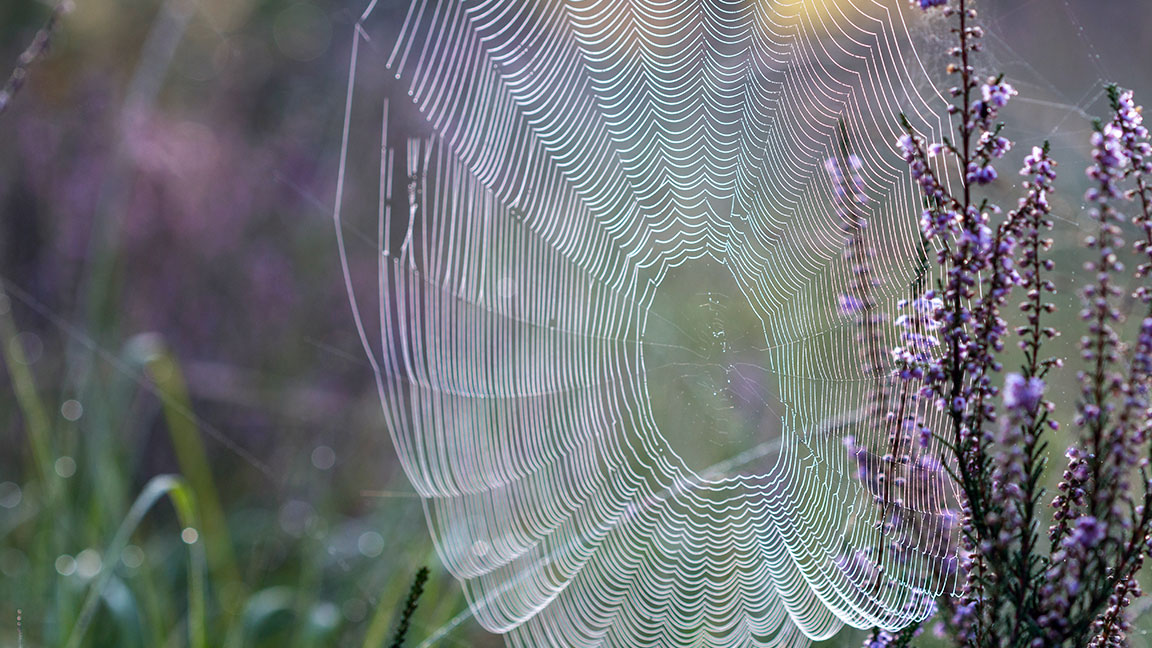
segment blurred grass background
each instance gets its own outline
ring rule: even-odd
[[[243,645],[274,646],[386,645],[417,567],[428,564],[432,574],[407,645],[438,635],[435,645],[502,646],[469,618],[459,586],[440,568],[425,528],[422,507],[399,470],[380,415],[374,386],[349,314],[330,222],[351,30],[363,3],[351,0],[79,0],[0,125],[0,338],[5,369],[0,378],[0,646],[64,646],[79,625],[75,646]],[[1071,322],[1081,176],[1088,132],[1085,110],[1102,115],[1101,81],[1115,79],[1151,102],[1152,8],[1140,0],[1036,0],[986,3],[992,53],[1029,101],[1017,103],[1009,116],[1021,145],[1052,137],[1063,166],[1061,217],[1062,322]],[[4,77],[52,9],[38,0],[6,0],[0,4],[0,77]],[[400,21],[407,3],[395,0],[377,9]],[[857,645],[862,634],[845,632],[834,644]]]
[[[410,635],[417,642],[465,608],[459,588],[437,565],[419,502],[397,469],[367,366],[350,323],[331,227],[330,212],[350,29],[361,8],[342,3],[248,0],[77,2],[9,112],[0,117],[0,270],[6,295],[0,298],[0,329],[7,371],[0,373],[0,610],[0,646],[65,645],[91,591],[101,592],[85,634],[76,646],[180,646],[201,632],[208,645],[280,646],[379,645],[388,638],[417,567],[432,564],[432,578]],[[0,3],[0,76],[6,74],[52,9],[47,4],[22,0]],[[143,514],[119,556],[108,550],[135,500],[156,475],[183,474],[173,494],[196,502],[180,512],[160,498]],[[189,548],[204,547],[206,611],[191,613]],[[466,645],[501,645],[499,639],[481,634]],[[465,624],[446,645],[478,630]],[[196,528],[197,542],[187,546],[185,527]]]

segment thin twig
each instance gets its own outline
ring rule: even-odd
[[[72,0],[63,0],[55,6],[44,27],[39,30],[34,37],[32,42],[19,58],[15,67],[4,86],[0,90],[0,116],[6,111],[15,96],[25,84],[32,65],[46,53],[49,48],[52,37],[57,29],[62,16],[70,12],[73,8]]]

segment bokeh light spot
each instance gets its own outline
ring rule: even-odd
[[[69,421],[77,421],[83,416],[83,406],[78,400],[70,399],[62,403],[60,410],[62,416]]]
[[[75,474],[77,467],[75,460],[71,457],[66,455],[58,458],[54,464],[54,469],[58,476],[66,479],[71,477]]]
[[[357,546],[360,553],[366,557],[372,558],[380,555],[383,551],[385,543],[383,537],[378,533],[374,531],[369,531],[360,535],[357,542]]]
[[[55,568],[58,573],[63,576],[71,576],[76,570],[77,566],[76,561],[71,555],[64,554],[57,557],[55,561]]]
[[[320,470],[328,470],[334,466],[336,459],[336,455],[332,448],[324,445],[315,447],[311,455],[311,461],[314,467]]]
[[[143,565],[145,558],[144,552],[138,545],[130,544],[122,551],[121,559],[125,566],[132,569],[138,568]]]
[[[5,481],[0,484],[0,507],[11,509],[17,507],[22,501],[22,491],[19,485],[13,482]]]
[[[76,575],[88,581],[98,575],[102,568],[102,560],[99,552],[92,548],[88,548],[80,552],[75,558],[76,566]]]

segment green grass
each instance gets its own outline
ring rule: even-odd
[[[185,624],[188,631],[188,645],[193,648],[204,648],[207,644],[208,628],[206,618],[205,589],[206,575],[204,542],[199,541],[200,518],[196,499],[191,486],[182,478],[163,474],[150,480],[132,506],[104,555],[104,560],[114,565],[120,562],[124,551],[132,535],[151,508],[166,495],[170,499],[183,526],[181,537],[188,546],[187,597],[188,606]],[[112,569],[102,569],[89,586],[89,590],[65,644],[67,648],[77,648],[83,644],[85,635],[114,576]]]
[[[180,363],[159,337],[134,338],[117,354],[82,352],[95,342],[84,337],[71,362],[36,362],[27,355],[11,301],[0,292],[0,359],[12,391],[0,394],[0,409],[14,424],[16,455],[3,457],[6,500],[0,514],[0,646],[140,646],[385,646],[396,631],[416,564],[436,564],[417,497],[383,498],[348,492],[305,463],[309,454],[303,447],[286,455],[293,469],[276,471],[236,456],[204,430],[228,439],[197,416]],[[414,646],[466,607],[459,586],[441,571],[434,571],[421,607],[410,615],[407,646]],[[178,473],[147,476],[142,445],[166,446]],[[83,415],[71,422],[48,403],[64,402],[68,394],[83,400]],[[78,333],[62,328],[60,338],[45,346],[66,347]],[[463,633],[476,633],[474,622],[449,635],[448,645],[457,645]],[[147,439],[138,436],[149,420],[164,434]],[[480,634],[482,645],[499,645],[498,638]],[[294,510],[307,512],[307,520],[288,520]],[[363,551],[354,547],[362,536],[373,539]],[[402,492],[407,488],[399,481],[389,487]],[[251,488],[252,478],[266,483]]]

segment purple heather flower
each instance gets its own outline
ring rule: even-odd
[[[1055,164],[1044,151],[1043,147],[1037,146],[1033,146],[1029,155],[1026,156],[1024,162],[1025,166],[1021,171],[1021,175],[1041,175],[1050,179],[1055,178]]]
[[[911,4],[916,5],[918,4],[920,9],[925,10],[935,7],[945,5],[948,0],[912,0]]]
[[[902,300],[899,304],[899,309],[907,311],[892,322],[899,330],[899,338],[904,344],[891,350],[896,375],[904,380],[923,380],[927,378],[930,382],[940,376],[940,360],[933,357],[933,353],[940,345],[940,340],[934,333],[940,328],[939,315],[943,306],[942,301],[935,297],[924,296],[908,301]]]
[[[1097,545],[1104,537],[1106,533],[1105,525],[1094,517],[1086,515],[1076,519],[1072,533],[1066,541],[1077,544],[1084,549],[1091,549]]]
[[[1022,414],[1030,414],[1036,411],[1044,394],[1045,384],[1043,380],[1037,377],[1025,378],[1016,372],[1006,375],[1003,397],[1005,407],[1010,411]]]
[[[1116,116],[1118,121],[1122,123],[1127,127],[1135,129],[1142,127],[1142,118],[1140,107],[1135,105],[1132,90],[1127,90],[1120,93],[1118,97],[1118,102],[1119,108]]]
[[[950,93],[961,98],[949,113],[962,115],[963,149],[925,142],[905,119],[897,147],[928,206],[919,223],[925,238],[938,240],[936,258],[945,269],[937,294],[944,305],[929,310],[902,303],[892,364],[899,378],[920,382],[917,395],[948,413],[955,437],[956,471],[975,492],[961,493],[961,565],[956,577],[965,579],[951,621],[959,643],[970,643],[986,620],[998,625],[999,613],[988,605],[1004,604],[997,579],[1018,577],[1002,570],[1018,550],[1026,561],[1034,560],[1036,485],[1041,463],[1041,432],[1053,405],[1044,399],[1046,371],[1059,361],[1040,359],[1041,342],[1059,333],[1041,324],[1042,315],[1055,309],[1044,297],[1056,289],[1042,274],[1051,271],[1050,242],[1041,232],[1051,228],[1049,201],[1056,170],[1046,147],[1032,148],[1021,171],[1026,195],[1002,223],[990,221],[999,210],[969,195],[972,188],[998,179],[993,162],[1004,157],[1013,145],[993,122],[1017,92],[1000,77],[975,82],[968,58],[982,32],[965,21],[976,18],[975,10],[946,13],[959,16],[959,45],[947,51],[962,60],[947,67],[962,80]],[[1085,244],[1094,255],[1086,267],[1093,278],[1085,291],[1083,358],[1094,367],[1082,372],[1078,424],[1089,429],[1073,448],[1053,505],[1052,550],[1042,578],[1014,583],[1028,593],[1013,613],[1035,620],[1026,645],[1067,644],[1071,627],[1084,625],[1077,612],[1087,593],[1094,596],[1115,552],[1109,540],[1128,537],[1137,524],[1150,524],[1130,492],[1129,481],[1145,459],[1135,451],[1152,436],[1152,424],[1147,417],[1152,366],[1152,316],[1143,322],[1136,346],[1122,346],[1116,329],[1124,317],[1115,304],[1124,293],[1110,275],[1125,270],[1119,259],[1122,216],[1110,202],[1139,196],[1143,213],[1131,217],[1144,239],[1135,248],[1149,258],[1136,277],[1152,274],[1152,146],[1130,93],[1109,89],[1115,116],[1093,136],[1092,188],[1085,197],[1099,229]],[[994,374],[1004,370],[998,358],[1010,330],[1002,311],[1012,291],[1020,287],[1028,296],[1021,306],[1028,325],[1016,329],[1027,358],[1020,373],[1007,374],[1001,384]],[[861,465],[861,477],[870,487],[881,478],[864,472],[867,467],[886,472],[885,490],[916,491],[888,462],[905,450],[892,451]],[[1113,591],[1106,632],[1093,631],[1108,639],[1092,645],[1116,645],[1125,630],[1118,622],[1130,591],[1123,585]],[[947,168],[949,160],[933,166],[928,159],[940,155],[965,161],[962,196],[941,183],[933,170]],[[917,414],[901,416],[897,426],[930,445],[931,435]],[[865,646],[878,648],[889,645],[892,636],[876,630]],[[885,518],[885,534],[902,524],[898,515]],[[912,0],[923,9],[948,3],[944,0]],[[1152,303],[1152,289],[1135,296]],[[899,553],[902,539],[891,544]]]
[[[835,562],[840,569],[851,578],[864,582],[871,582],[875,580],[878,573],[875,561],[866,550],[858,549],[849,554],[836,557]]]
[[[867,203],[868,199],[864,191],[863,179],[860,173],[862,166],[860,159],[855,155],[849,155],[847,159],[848,175],[847,179],[839,161],[836,157],[831,157],[825,160],[825,168],[830,180],[835,197],[838,211],[845,215],[853,209],[853,203],[860,205]],[[853,221],[862,221],[859,215],[851,214]]]
[[[971,110],[973,118],[985,131],[991,130],[991,124],[1000,109],[1006,106],[1011,97],[1017,94],[1016,90],[1009,84],[995,79],[990,80],[981,86],[981,98],[972,102]]]
[[[927,156],[931,153],[926,153],[923,141],[919,137],[909,133],[905,133],[897,139],[897,146],[903,159],[907,163],[912,177],[920,186],[926,196],[941,199],[945,197],[946,193],[943,187],[938,183],[935,175],[927,163]],[[929,151],[938,150],[934,145],[929,147]]]
[[[1087,324],[1087,334],[1081,339],[1081,356],[1089,367],[1078,374],[1082,390],[1075,423],[1085,428],[1080,443],[1085,448],[1107,449],[1087,456],[1092,468],[1092,488],[1084,494],[1062,487],[1066,493],[1059,512],[1070,520],[1072,515],[1067,502],[1087,498],[1095,511],[1116,510],[1132,503],[1128,482],[1133,467],[1138,465],[1144,453],[1141,446],[1146,438],[1147,402],[1142,380],[1137,375],[1146,363],[1147,347],[1138,339],[1127,373],[1122,370],[1121,345],[1117,324],[1124,319],[1117,302],[1123,292],[1112,274],[1125,270],[1116,253],[1124,244],[1121,227],[1125,219],[1111,203],[1132,196],[1121,186],[1131,173],[1141,178],[1143,150],[1136,146],[1145,139],[1136,109],[1113,87],[1108,90],[1115,110],[1112,121],[1097,128],[1092,138],[1093,164],[1086,171],[1095,184],[1086,194],[1090,217],[1097,223],[1098,231],[1085,242],[1096,258],[1085,265],[1095,279],[1084,287],[1081,317]],[[1115,516],[1123,524],[1131,524],[1122,516]],[[1062,533],[1067,525],[1065,521],[1059,528]],[[1083,536],[1078,527],[1075,536]]]
[[[1146,379],[1152,376],[1152,317],[1146,317],[1142,322],[1134,354],[1131,361],[1132,371],[1134,376],[1142,377]]]
[[[1002,158],[1012,147],[1012,142],[1004,137],[995,135],[991,132],[985,132],[978,143],[978,147],[984,150],[990,158]]]
[[[1134,630],[1126,612],[1133,598],[1142,596],[1143,592],[1135,577],[1120,578],[1115,585],[1106,610],[1093,624],[1093,631],[1097,633],[1088,645],[1088,648],[1117,648],[1129,645],[1125,638]],[[1133,572],[1137,571],[1142,561],[1138,561],[1134,567]]]
[[[997,178],[997,174],[994,168],[990,165],[980,165],[974,162],[969,164],[967,178],[970,182],[981,185],[991,183]]]
[[[1015,90],[1011,85],[1001,82],[993,82],[984,84],[981,89],[983,101],[995,109],[1003,108],[1008,102],[1011,97],[1017,94]]]
[[[1086,196],[1089,201],[1098,202],[1102,198],[1115,198],[1120,196],[1115,184],[1122,178],[1124,169],[1130,161],[1122,140],[1124,133],[1117,125],[1110,123],[1092,135],[1093,157],[1096,163],[1088,169],[1088,176],[1100,182],[1101,188],[1090,189]]]
[[[858,313],[863,308],[864,304],[859,298],[849,295],[840,294],[838,298],[839,309],[842,314],[849,315]]]
[[[925,237],[929,239],[934,239],[944,235],[955,227],[959,219],[958,215],[953,212],[945,210],[936,210],[928,209],[923,212],[920,221],[921,230]]]
[[[844,196],[843,179],[843,175],[836,158],[831,157],[825,160],[825,169],[828,174],[837,198],[841,198]]]
[[[974,231],[970,229],[964,231],[961,235],[961,241],[971,246],[974,253],[979,254],[983,254],[991,250],[993,239],[993,232],[988,226],[981,224]]]
[[[1152,144],[1149,140],[1149,132],[1144,126],[1140,107],[1134,103],[1132,92],[1111,88],[1109,92],[1115,109],[1112,125],[1121,132],[1120,142],[1131,165],[1127,172],[1134,176],[1136,188],[1125,194],[1129,199],[1138,197],[1139,208],[1134,210],[1132,221],[1142,232],[1143,236],[1138,237],[1133,249],[1144,257],[1143,262],[1137,266],[1135,277],[1141,278],[1152,274],[1152,181]],[[1137,287],[1133,295],[1145,303],[1152,302],[1152,290],[1145,284]]]
[[[906,133],[900,136],[897,141],[897,144],[901,150],[902,154],[907,158],[913,156],[917,148],[914,137]]]
[[[894,644],[898,636],[886,631],[878,631],[866,638],[863,644],[863,648],[886,648]],[[927,2],[933,0],[921,0],[921,2]]]

